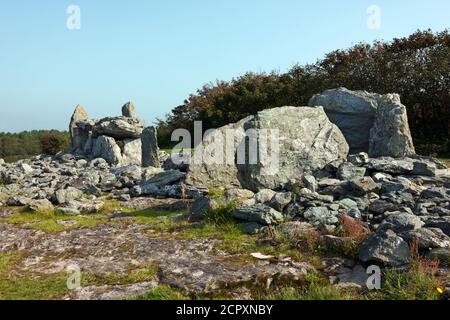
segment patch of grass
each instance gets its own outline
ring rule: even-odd
[[[212,197],[213,198],[219,198],[225,195],[225,189],[221,188],[213,188],[208,190],[208,196]]]
[[[218,208],[217,208],[213,210],[208,210],[205,214],[205,216],[206,220],[212,224],[219,225],[224,225],[235,224],[235,222],[232,216],[233,211],[236,209],[236,203],[232,202],[228,202],[230,203],[223,203],[219,204]]]
[[[24,228],[26,228],[43,231],[47,233],[56,233],[82,227],[90,228],[100,224],[107,223],[106,216],[101,214],[95,214],[79,216],[68,216],[60,213],[52,212],[42,212],[36,213],[24,212],[14,213],[11,217],[4,219],[0,219],[2,221],[7,223],[19,225]],[[76,221],[76,224],[68,226],[58,223],[58,221]]]
[[[358,295],[354,292],[346,291],[341,291],[332,286],[329,285],[327,280],[315,274],[310,274],[305,277],[305,285],[300,288],[288,287],[280,289],[274,292],[267,293],[256,298],[263,300],[327,300],[353,300],[358,299]]]
[[[40,275],[35,277],[16,275],[12,272],[14,266],[24,255],[17,253],[12,253],[10,254],[0,254],[0,300],[52,300],[61,299],[68,291],[66,282],[67,276],[63,274]]]
[[[150,292],[145,295],[141,297],[137,298],[137,300],[156,300],[160,301],[162,300],[166,301],[175,300],[189,300],[189,298],[182,294],[179,290],[172,288],[168,286],[158,286],[158,287],[151,289]]]
[[[114,285],[125,285],[143,282],[151,281],[156,279],[158,270],[157,266],[153,264],[147,264],[149,265],[132,268],[125,271],[123,275],[119,274],[109,274],[104,276],[89,274],[83,274],[82,279],[82,286],[91,286]]]

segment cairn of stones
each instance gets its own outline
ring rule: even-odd
[[[80,104],[76,107],[71,119],[69,129],[71,139],[72,153],[78,155],[83,156],[88,159],[103,158],[111,165],[118,166],[136,165],[146,167],[160,167],[160,163],[158,155],[158,150],[157,133],[155,127],[145,127],[144,121],[137,116],[134,104],[128,101],[122,108],[122,116],[116,117],[108,117],[98,120],[89,119],[88,113]]]

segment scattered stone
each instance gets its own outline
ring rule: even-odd
[[[32,200],[29,198],[22,196],[12,196],[14,197],[10,197],[7,201],[7,205],[10,206],[14,207],[17,206],[26,206],[30,204]]]
[[[439,248],[446,248],[450,247],[450,238],[441,231],[443,230],[436,228],[420,228],[422,229],[413,230],[401,233],[400,235],[403,239],[409,243],[417,241],[420,249]]]
[[[214,199],[204,196],[206,197],[200,197],[195,200],[192,204],[189,215],[189,218],[194,220],[199,219],[203,219],[207,213],[217,209],[219,208],[219,204]]]
[[[49,212],[54,210],[54,206],[53,205],[49,200],[45,199],[40,199],[42,200],[32,200],[29,205],[29,210],[33,212]]]
[[[398,267],[407,264],[410,257],[410,253],[408,243],[398,236],[391,230],[384,230],[375,233],[368,237],[362,244],[360,250],[359,257],[362,262],[376,262],[391,266]]]
[[[347,159],[347,161],[351,163],[356,166],[363,166],[369,163],[369,157],[367,153],[363,152],[361,152],[361,153],[349,155]]]
[[[378,192],[381,188],[380,184],[375,183],[371,177],[362,177],[364,178],[354,179],[350,181],[350,185],[355,195],[360,196],[364,196],[369,193],[374,192]]]
[[[271,200],[274,196],[276,193],[275,191],[268,189],[262,189],[256,194],[255,195],[255,199],[257,203],[260,203],[265,204]]]
[[[341,180],[351,180],[361,178],[363,178],[366,172],[366,169],[362,167],[358,167],[353,165],[353,164],[346,162],[345,162],[338,168],[337,177]]]
[[[272,198],[267,204],[267,205],[280,212],[283,212],[286,207],[292,200],[292,195],[289,191],[285,193],[276,193]]]
[[[385,230],[389,229],[397,233],[410,231],[420,229],[425,223],[418,217],[414,215],[405,213],[396,213],[398,214],[393,214],[387,217],[379,226],[379,230]]]
[[[244,205],[238,208],[233,212],[232,216],[237,219],[242,220],[253,222],[256,222],[263,225],[275,225],[283,222],[284,220],[283,214],[279,212],[270,207],[263,204],[257,204],[253,206]]]
[[[336,213],[332,212],[325,207],[312,207],[307,210],[304,214],[304,218],[314,225],[332,225],[337,224],[339,220]]]
[[[55,192],[55,196],[57,204],[63,204],[69,201],[76,200],[80,199],[83,195],[82,191],[72,187],[68,187],[67,189],[60,189]]]

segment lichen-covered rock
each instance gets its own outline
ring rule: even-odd
[[[109,164],[114,165],[119,165],[122,161],[122,155],[121,150],[114,139],[115,138],[104,136],[99,136],[95,140],[92,151],[92,156],[95,158],[102,158],[106,160]]]
[[[254,117],[248,117],[236,123],[227,125],[218,129],[213,133],[205,137],[202,142],[200,147],[196,147],[190,161],[189,170],[186,179],[187,184],[205,188],[211,188],[232,187],[243,188],[236,165],[236,151],[245,137],[245,132],[244,125]],[[206,157],[215,151],[223,155],[219,164],[207,161]],[[227,153],[227,146],[224,142],[224,138],[226,139],[227,135],[235,137],[229,142],[232,146]]]
[[[378,106],[374,124],[370,132],[369,156],[376,157],[387,156],[395,158],[400,158],[416,154],[408,122],[406,107],[400,103],[400,96],[396,94],[390,94],[378,97]]]
[[[269,156],[259,158],[256,164],[248,164],[238,165],[240,175],[246,188],[253,190],[257,190],[265,188],[277,189],[284,185],[292,179],[299,177],[303,174],[308,174],[324,168],[327,164],[338,159],[346,159],[348,154],[348,145],[344,137],[338,128],[330,122],[327,116],[322,108],[298,107],[280,107],[282,108],[268,109],[260,112],[245,124],[246,130],[253,130],[256,134],[256,142],[261,151]],[[271,144],[267,136],[278,133],[278,138]],[[269,158],[277,153],[278,149],[278,159]]]
[[[123,143],[123,150],[121,154],[121,158],[120,165],[122,166],[137,165],[141,166],[142,162],[142,146],[141,139],[135,139],[133,140],[124,140]]]

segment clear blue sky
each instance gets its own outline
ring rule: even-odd
[[[71,114],[76,104],[83,104],[93,118],[119,114],[121,105],[130,100],[134,101],[141,116],[149,123],[164,115],[204,84],[217,79],[229,80],[248,71],[285,71],[296,63],[314,62],[331,50],[348,47],[355,43],[408,35],[418,29],[432,28],[435,32],[450,27],[450,0],[415,1],[411,0],[313,0],[157,0],[136,1],[74,0],[70,1],[52,0],[29,1],[21,0],[10,1],[2,0],[0,6],[0,131],[17,131],[35,129],[66,129]],[[67,7],[72,4],[81,7],[81,30],[66,29]],[[381,7],[381,30],[368,30],[366,22],[368,17],[367,9],[372,3]]]

